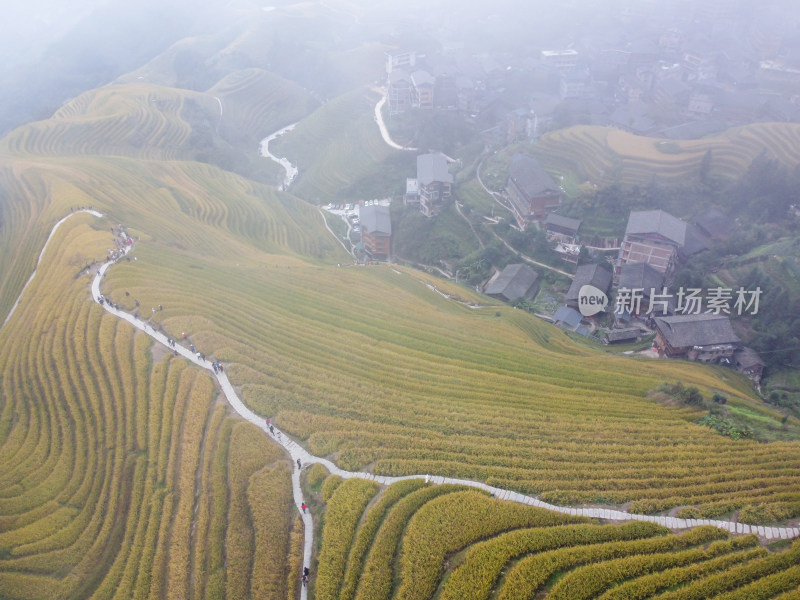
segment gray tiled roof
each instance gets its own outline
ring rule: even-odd
[[[453,183],[453,176],[449,172],[446,158],[440,153],[432,153],[417,156],[417,179],[420,184],[427,185],[435,181],[449,183]]]
[[[411,75],[411,80],[414,86],[417,87],[422,85],[426,85],[433,86],[435,80],[427,71],[420,70],[414,71]]]
[[[535,271],[526,265],[522,264],[513,264],[507,266],[494,280],[489,283],[484,291],[488,295],[497,296],[501,296],[510,301],[518,298],[527,296],[537,283],[538,275]]]
[[[735,222],[719,210],[712,207],[695,217],[694,222],[701,228],[714,238],[723,238],[730,234],[735,227]]]
[[[567,301],[577,301],[580,290],[584,285],[591,285],[599,289],[604,292],[607,292],[612,278],[611,273],[606,269],[600,265],[589,264],[591,265],[582,265],[577,268],[567,294]]]
[[[678,348],[715,345],[738,344],[740,340],[733,331],[729,318],[723,315],[705,314],[693,314],[691,315],[679,315],[668,317],[656,317],[655,322],[657,328],[672,347]]]
[[[626,230],[626,235],[639,235],[652,233],[656,233],[672,241],[679,246],[683,246],[686,241],[686,237],[687,223],[661,210],[649,210],[645,211],[631,211]]]
[[[578,311],[566,306],[560,306],[553,316],[554,323],[563,323],[573,329],[579,325],[583,317]]]
[[[642,334],[638,328],[625,328],[623,329],[613,329],[606,332],[606,337],[609,342],[613,342],[625,340],[635,340]]]
[[[735,363],[745,369],[765,366],[765,363],[761,360],[759,356],[755,351],[748,347],[744,347],[734,353],[734,359]]]
[[[553,213],[549,213],[545,220],[545,226],[550,225],[550,224],[573,230],[573,231],[577,232],[581,224],[581,220],[560,215]]]
[[[643,262],[625,264],[621,266],[618,288],[639,289],[643,289],[649,294],[651,288],[655,288],[660,294],[663,283],[663,274],[648,264]]]
[[[372,234],[380,234],[391,235],[392,232],[391,227],[390,208],[387,206],[373,205],[362,206],[359,211],[360,222],[363,230]]]
[[[546,193],[560,193],[560,189],[549,174],[542,168],[538,161],[530,157],[521,154],[517,154],[513,157],[509,172],[510,177],[516,184],[519,189],[529,198],[536,197]]]

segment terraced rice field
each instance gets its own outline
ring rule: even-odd
[[[288,550],[292,527],[290,470],[279,448],[268,442],[261,432],[231,416],[225,403],[219,401],[211,379],[182,360],[153,353],[148,339],[85,300],[87,277],[77,277],[70,258],[77,253],[102,253],[112,237],[107,229],[98,229],[88,215],[76,215],[58,230],[15,315],[0,332],[0,463],[0,597],[10,598],[206,597],[271,597],[262,588],[285,592],[288,584]]]
[[[192,128],[180,117],[185,99],[190,98],[199,103],[212,114],[218,111],[213,98],[194,92],[133,84],[108,86],[87,92],[69,102],[56,112],[52,118],[27,125],[12,132],[3,139],[2,147],[6,152],[31,155],[116,155],[161,160],[167,160],[186,157],[189,151],[185,146]]]
[[[793,168],[797,163],[797,157],[800,152],[800,125],[788,123],[758,123],[732,129],[716,136],[697,140],[669,140],[670,152],[660,152],[658,144],[664,140],[633,135],[617,129],[591,126],[578,126],[544,135],[533,148],[534,153],[550,171],[562,174],[577,174],[581,180],[589,180],[598,184],[609,183],[617,179],[626,184],[647,184],[655,176],[668,180],[697,176],[704,156],[710,150],[712,154],[711,170],[714,174],[724,176],[738,176],[748,167],[752,160],[764,152],[769,156]]]
[[[338,483],[333,475],[323,484],[323,494],[327,489],[322,542],[314,585],[318,600],[458,599],[485,600],[525,600],[544,596],[569,599],[600,598],[605,600],[653,597],[674,599],[707,598],[796,598],[800,579],[800,541],[786,549],[770,552],[760,546],[755,535],[731,537],[726,533],[706,526],[679,535],[655,524],[639,522],[610,526],[582,518],[562,515],[491,498],[487,494],[458,486],[429,486],[418,480],[398,482],[379,492],[374,483],[354,479]]]
[[[289,472],[277,450],[253,429],[231,418],[218,402],[211,380],[173,357],[151,353],[149,342],[90,303],[85,264],[106,256],[112,226],[122,222],[139,241],[134,260],[116,265],[103,284],[112,301],[150,318],[150,323],[179,339],[184,331],[201,352],[220,358],[248,405],[305,444],[313,454],[332,457],[342,468],[394,475],[428,473],[483,481],[560,504],[625,504],[630,511],[653,513],[691,504],[703,516],[733,515],[741,509],[786,520],[800,517],[800,444],[786,442],[767,444],[730,440],[694,423],[698,411],[663,406],[644,397],[649,389],[676,379],[727,395],[731,405],[769,413],[754,398],[747,381],[729,370],[608,355],[575,345],[560,330],[450,284],[435,285],[483,308],[470,308],[433,290],[433,278],[403,268],[350,266],[311,204],[202,163],[147,159],[148,153],[122,156],[87,137],[87,154],[62,155],[66,147],[44,137],[52,123],[14,131],[0,159],[0,316],[4,317],[27,281],[52,225],[74,206],[94,206],[114,219],[101,224],[81,215],[59,230],[15,313],[0,336],[0,598],[164,597],[283,597],[296,591],[300,535],[290,512]],[[324,557],[332,592],[345,585],[354,598],[380,598],[359,590],[367,573],[385,572],[403,535],[435,553],[399,559],[402,570],[421,568],[435,575],[402,576],[398,598],[426,597],[440,585],[439,566],[456,550],[507,530],[568,525],[566,518],[517,507],[485,521],[480,535],[453,524],[443,541],[433,523],[452,523],[432,497],[420,505],[405,500],[430,488],[397,492],[396,501],[376,499],[386,516],[360,520],[376,491],[371,485],[342,483],[329,497],[343,503],[327,537],[340,540]],[[344,131],[317,121],[319,112],[291,143],[320,147],[309,166],[306,193],[327,184],[344,190],[388,155],[373,122],[360,121]],[[481,516],[498,510],[494,500],[469,494],[441,501]],[[690,539],[681,568],[709,559],[699,548],[708,535]],[[340,103],[369,118],[373,99],[355,93]],[[72,107],[86,119],[101,119],[103,103]],[[140,106],[146,88],[136,88],[124,106]],[[352,147],[357,139],[366,158],[356,158],[335,148]],[[400,505],[393,531],[381,538],[381,530]],[[167,137],[147,137],[157,157]],[[361,579],[349,565],[364,564]],[[352,160],[353,173],[338,174]]]
[[[147,305],[170,306],[155,319],[172,334],[187,330],[230,365],[229,375],[242,383],[242,396],[259,414],[275,417],[278,426],[305,441],[314,455],[333,455],[342,468],[394,475],[429,473],[486,481],[501,488],[536,494],[553,503],[632,502],[631,511],[648,513],[687,504],[699,504],[705,517],[727,514],[749,504],[767,503],[788,517],[798,514],[796,443],[761,444],[729,440],[691,422],[701,415],[694,410],[668,408],[643,397],[664,379],[690,381],[750,406],[745,382],[733,373],[668,362],[626,359],[576,347],[559,331],[511,308],[470,309],[437,295],[411,273],[382,268],[242,266],[236,270],[177,255],[163,261],[161,252],[141,247],[139,263],[118,265],[105,282],[115,302],[131,304],[122,294],[127,291]],[[186,289],[200,289],[209,278],[218,285],[187,301]]]
[[[231,73],[208,90],[208,94],[219,98],[222,104],[221,133],[227,137],[235,140],[243,138],[252,143],[281,127],[297,121],[311,113],[317,105],[308,92],[296,84],[263,70],[254,68]]]

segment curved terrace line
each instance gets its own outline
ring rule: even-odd
[[[41,251],[35,268],[6,317],[0,329],[7,323],[15,311],[22,297],[30,283],[32,282],[36,274],[38,267],[41,262],[50,241],[57,230],[69,217],[77,213],[83,212],[91,214],[96,217],[101,217],[105,215],[92,209],[79,209],[60,219],[53,227]]]
[[[385,485],[408,479],[421,479],[434,484],[457,484],[484,490],[491,493],[498,499],[508,500],[570,515],[597,518],[613,521],[648,521],[673,529],[684,529],[707,525],[714,526],[735,534],[755,533],[769,540],[800,538],[800,527],[783,527],[753,526],[736,522],[705,519],[685,519],[673,517],[645,515],[610,509],[562,507],[544,502],[537,498],[474,481],[426,474],[392,477],[363,472],[352,472],[341,469],[328,459],[315,456],[272,425],[275,432],[273,438],[291,456],[293,468],[292,478],[294,501],[304,525],[304,547],[303,566],[311,568],[310,562],[313,543],[313,522],[310,512],[303,512],[300,507],[304,502],[300,485],[300,469],[296,467],[298,458],[303,465],[321,464],[332,474],[346,478],[361,478]],[[163,345],[200,367],[209,371],[213,374],[228,402],[241,417],[256,426],[269,435],[265,419],[248,408],[236,393],[226,373],[214,373],[211,360],[201,360],[187,348],[177,345],[173,348],[168,343],[169,338],[133,315],[117,309],[104,302],[101,306],[112,315],[129,323]],[[100,304],[100,284],[105,273],[116,262],[106,262],[98,270],[91,284],[92,299]],[[48,243],[58,227],[70,217],[73,213],[57,222],[48,238]],[[301,600],[307,600],[307,587],[301,587]],[[105,215],[93,210],[83,210],[100,218]],[[40,262],[47,245],[46,243],[40,255]],[[127,246],[123,251],[126,255],[131,247]]]
[[[406,479],[424,479],[435,484],[450,483],[479,488],[489,492],[499,499],[509,500],[575,516],[582,516],[617,521],[648,521],[674,529],[685,529],[705,525],[714,526],[736,534],[755,533],[767,539],[789,539],[800,536],[800,527],[783,527],[753,526],[736,522],[706,519],[686,519],[674,517],[646,515],[610,509],[565,507],[551,504],[534,497],[487,485],[481,482],[424,474],[394,477],[362,472],[352,472],[341,469],[328,459],[314,456],[275,427],[274,438],[290,455],[295,465],[298,458],[304,464],[321,464],[334,474],[346,479],[356,477],[387,485]],[[268,433],[264,418],[250,410],[238,396],[225,373],[217,373],[215,376],[229,403],[241,417]],[[105,302],[102,307],[116,316],[127,321],[153,338],[168,347],[166,335],[154,330],[143,321],[126,312],[112,308]],[[199,359],[185,347],[177,346],[172,349],[195,364],[212,372],[212,361]],[[100,295],[100,282],[105,271],[114,263],[108,262],[101,266],[92,283],[92,297],[97,303]],[[303,499],[298,486],[295,491],[295,502],[299,509]],[[296,468],[294,476],[299,481],[299,472]],[[304,521],[310,515],[304,514]],[[306,540],[309,544],[308,534]]]

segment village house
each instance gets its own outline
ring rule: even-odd
[[[434,89],[435,79],[431,74],[423,70],[418,70],[410,74],[411,81],[413,88],[413,105],[415,108],[430,109],[434,108]]]
[[[735,352],[741,348],[740,341],[733,330],[728,316],[703,313],[699,314],[681,315],[655,318],[656,335],[655,343],[659,351],[671,358],[683,357],[693,361],[731,363]]]
[[[576,271],[566,297],[566,305],[575,309],[579,309],[579,295],[581,288],[585,285],[590,285],[598,289],[603,293],[607,293],[611,283],[612,275],[606,268],[600,265],[590,264],[579,266]]]
[[[365,250],[372,259],[379,260],[388,260],[390,253],[392,229],[391,228],[390,207],[376,204],[370,204],[361,207],[359,212],[363,245]]]
[[[580,325],[584,317],[575,309],[567,306],[561,306],[556,311],[552,317],[554,324],[564,329],[575,331]]]
[[[439,214],[444,206],[445,202],[451,195],[453,177],[448,170],[447,158],[440,153],[432,153],[417,156],[417,182],[420,210],[425,216],[431,217]]]
[[[546,233],[564,238],[560,241],[565,241],[569,243],[573,243],[577,235],[582,222],[578,219],[567,217],[553,213],[549,213],[544,222]]]
[[[738,371],[748,376],[756,385],[760,385],[762,375],[765,364],[754,350],[748,347],[742,347],[733,354],[733,365]]]
[[[728,238],[736,227],[735,222],[719,210],[712,207],[694,218],[694,222],[701,234],[710,240],[724,240]]]
[[[641,337],[642,333],[638,328],[632,327],[631,328],[613,329],[607,331],[604,337],[604,344],[615,344],[634,343]]]
[[[416,178],[406,178],[406,192],[403,198],[404,204],[407,206],[419,206],[420,202],[418,182]]]
[[[484,294],[506,302],[511,302],[520,298],[531,299],[538,293],[540,284],[538,274],[531,268],[523,264],[513,264],[505,267],[502,272],[495,275],[484,288]]]
[[[641,300],[639,310],[634,310],[631,316],[636,317],[648,311],[651,305],[651,296],[654,294],[659,294],[663,293],[664,277],[662,273],[648,264],[643,262],[626,264],[621,267],[618,283],[618,290],[641,290]],[[660,308],[655,312],[659,315],[662,312]]]
[[[665,279],[669,280],[679,262],[707,247],[702,237],[695,227],[661,210],[648,210],[646,211],[632,211],[629,217],[625,236],[622,243],[615,268],[615,280],[619,280],[621,269],[626,264],[644,262],[663,274]]]
[[[517,223],[523,229],[529,221],[543,219],[549,211],[560,206],[562,195],[561,189],[535,159],[521,154],[516,154],[512,159],[506,188]]]
[[[407,72],[401,69],[397,69],[389,73],[388,78],[388,85],[387,96],[390,115],[398,114],[404,112],[413,106],[414,94],[413,86],[410,77]]]

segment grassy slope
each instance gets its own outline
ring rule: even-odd
[[[379,97],[373,92],[355,91],[332,100],[321,107],[291,131],[275,142],[273,153],[286,157],[299,167],[299,175],[291,191],[315,203],[325,203],[336,200],[347,201],[383,197],[404,190],[405,178],[414,174],[416,154],[394,150],[384,143],[374,119],[373,108]]]

